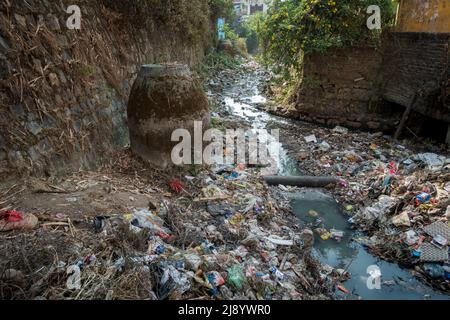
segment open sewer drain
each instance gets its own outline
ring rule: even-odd
[[[294,195],[287,195],[293,197],[293,205],[294,211],[304,227],[309,226],[313,230],[321,226],[329,232],[332,228],[336,231],[343,231],[343,238],[338,242],[333,239],[323,240],[315,231],[315,239],[314,254],[318,260],[337,269],[344,269],[348,266],[347,271],[351,273],[351,279],[344,282],[344,286],[350,291],[352,295],[347,295],[337,291],[336,295],[338,299],[364,299],[368,300],[383,299],[424,299],[449,300],[448,296],[444,295],[421,282],[411,274],[409,270],[402,268],[396,264],[383,261],[371,254],[360,244],[352,240],[363,235],[351,229],[348,218],[334,198],[316,190],[310,190]],[[258,102],[264,103],[267,99],[261,95],[258,86],[262,80],[256,77],[231,86],[225,93],[225,104],[233,115],[249,121],[254,129],[265,129],[269,122],[273,121],[281,127],[286,124],[286,120],[269,114],[256,108],[254,104]],[[287,151],[280,142],[273,146],[279,148],[278,175],[285,176],[294,176],[302,174],[297,161],[289,156]],[[378,267],[381,273],[381,284],[380,289],[371,289],[367,286],[369,275],[367,268],[373,266]],[[315,227],[317,219],[321,220],[321,225]],[[310,210],[317,212],[317,216],[311,215]]]
[[[318,260],[337,269],[347,269],[352,278],[342,283],[352,294],[345,294],[336,290],[337,299],[363,299],[367,300],[376,299],[424,299],[449,300],[449,297],[420,282],[409,270],[402,268],[397,264],[383,261],[370,253],[360,244],[352,240],[362,235],[352,229],[348,221],[348,217],[333,197],[317,190],[309,190],[291,195],[292,199],[294,212],[301,222],[302,226],[311,228],[315,235],[315,240],[313,253]],[[367,269],[372,270],[377,267],[381,274],[379,289],[376,285]]]

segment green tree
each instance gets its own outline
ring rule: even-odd
[[[212,14],[212,18],[215,20],[220,17],[225,18],[225,19],[230,21],[236,18],[235,17],[233,2],[232,0],[208,0],[208,3]]]
[[[261,12],[256,13],[250,16],[239,25],[237,29],[237,32],[241,37],[246,38],[246,41],[249,52],[253,54],[258,52],[260,40],[261,29],[263,25],[267,15]]]
[[[395,15],[392,0],[276,0],[264,21],[259,33],[263,46],[263,55],[266,62],[277,65],[286,71],[292,67],[297,69],[301,68],[301,58],[303,54],[310,54],[316,52],[322,52],[331,48],[336,47],[366,44],[370,43],[374,44],[378,43],[380,31],[369,30],[366,25],[368,17],[367,8],[371,5],[378,5],[381,10],[382,27],[392,24]]]

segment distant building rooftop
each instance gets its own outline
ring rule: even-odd
[[[273,2],[273,0],[234,0],[233,2],[235,11],[238,16],[249,16],[254,14],[258,12],[267,12],[267,11],[269,7]]]

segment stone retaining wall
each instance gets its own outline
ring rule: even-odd
[[[398,110],[385,109],[380,93],[381,81],[380,75],[382,59],[382,53],[375,48],[369,47],[349,47],[333,50],[325,54],[305,57],[303,76],[303,80],[296,98],[296,112],[298,117],[302,119],[332,126],[337,125],[344,125],[348,127],[375,130],[384,130],[391,129],[399,118]]]
[[[66,1],[28,0],[26,6],[20,1],[0,1],[0,180],[12,175],[21,174],[53,175],[65,170],[76,170],[80,168],[93,168],[102,160],[108,160],[108,152],[124,147],[129,143],[126,113],[126,106],[132,83],[141,64],[177,61],[193,66],[201,61],[210,42],[212,28],[207,0],[183,0],[185,12],[177,13],[176,18],[188,21],[190,29],[177,29],[166,22],[165,12],[153,6],[157,4],[167,9],[171,0],[147,0],[157,12],[148,12],[148,24],[142,25],[108,5],[108,1],[73,0],[65,5]],[[69,30],[65,24],[70,15],[65,12],[70,3],[81,7],[82,17],[81,30]],[[203,16],[194,11],[194,6],[200,6]]]

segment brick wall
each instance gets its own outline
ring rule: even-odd
[[[450,106],[445,98],[448,86],[449,64],[449,52],[450,34],[416,33],[388,33],[384,38],[384,55],[382,71],[383,80],[382,95],[385,99],[406,107],[419,89],[427,92],[415,103],[414,110],[429,117],[450,122]]]
[[[383,108],[379,89],[381,85],[380,71],[382,59],[382,53],[373,47],[348,47],[334,50],[325,54],[310,56],[305,57],[303,79],[296,100],[296,116],[302,119],[332,126],[338,124],[350,127],[377,130],[384,130],[391,129],[399,117],[397,112]]]
[[[295,116],[302,119],[328,125],[340,124],[355,128],[378,130],[391,130],[395,128],[404,109],[395,107],[392,103],[404,107],[408,106],[417,89],[423,89],[424,93],[418,99],[414,107],[414,111],[427,117],[450,122],[450,49],[450,34],[440,33],[404,33],[390,32],[383,35],[381,50],[368,47],[350,47],[334,50],[325,54],[310,56],[305,58],[302,82],[296,96],[296,107]]]

